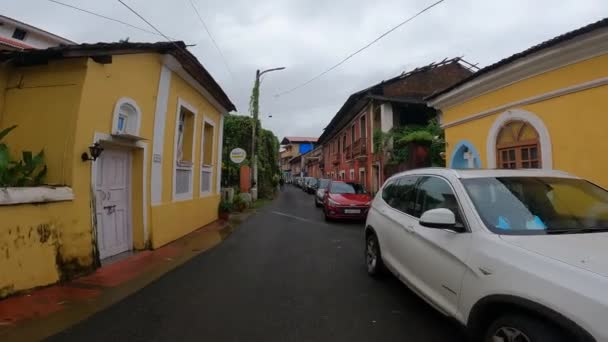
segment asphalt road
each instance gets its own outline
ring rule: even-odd
[[[431,308],[391,275],[377,281],[367,276],[364,263],[363,223],[325,223],[320,210],[314,207],[313,197],[292,186],[286,186],[279,198],[246,221],[221,245],[196,257],[128,298],[52,338],[53,341],[345,341],[465,341],[458,326]]]

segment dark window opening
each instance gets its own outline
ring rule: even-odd
[[[19,40],[24,40],[27,32],[24,30],[17,28],[16,28],[13,33],[12,37]]]

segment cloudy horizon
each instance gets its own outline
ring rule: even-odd
[[[281,139],[285,136],[318,136],[350,94],[411,69],[447,58],[462,56],[468,61],[483,67],[556,36],[594,22],[608,16],[608,0],[524,1],[447,0],[392,33],[377,43],[311,84],[279,97],[274,95],[292,88],[318,74],[374,39],[387,30],[431,4],[433,0],[398,1],[390,0],[374,2],[338,0],[330,2],[320,1],[299,1],[259,0],[253,8],[250,2],[242,0],[226,1],[192,0],[224,55],[224,61],[187,0],[164,1],[124,0],[167,36],[195,45],[189,48],[222,87],[241,113],[247,113],[250,93],[256,70],[284,66],[286,70],[267,74],[261,85],[260,109],[262,125],[271,130]],[[131,41],[164,41],[163,37],[145,32],[44,0],[20,0],[4,4],[2,14],[80,43],[109,42],[127,38]],[[67,3],[150,30],[146,24],[115,0],[96,2],[88,1],[60,0]]]

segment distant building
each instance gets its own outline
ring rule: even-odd
[[[55,46],[62,45],[71,45],[76,43],[72,41],[56,35],[41,29],[11,18],[0,15],[0,50],[13,50],[36,49],[44,49]]]
[[[288,178],[292,176],[300,176],[301,170],[301,163],[297,171],[292,168],[293,162],[289,162],[294,158],[307,153],[313,150],[316,144],[318,139],[314,137],[286,137],[281,141],[282,149],[280,153],[280,158],[281,170],[284,177]],[[302,159],[298,159],[299,162]]]
[[[396,151],[378,151],[373,142],[380,140],[383,133],[388,133],[394,128],[417,125],[426,125],[430,119],[437,116],[436,109],[428,107],[424,98],[464,79],[472,74],[465,62],[456,58],[420,67],[369,87],[351,95],[325,128],[318,142],[322,147],[323,158],[319,163],[319,168],[325,177],[333,179],[359,183],[372,192],[376,192],[387,178],[399,170],[390,165],[388,154]]]

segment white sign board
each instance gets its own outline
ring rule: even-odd
[[[230,160],[235,163],[238,164],[242,163],[245,159],[247,155],[246,151],[244,149],[240,148],[234,148],[230,153]]]

